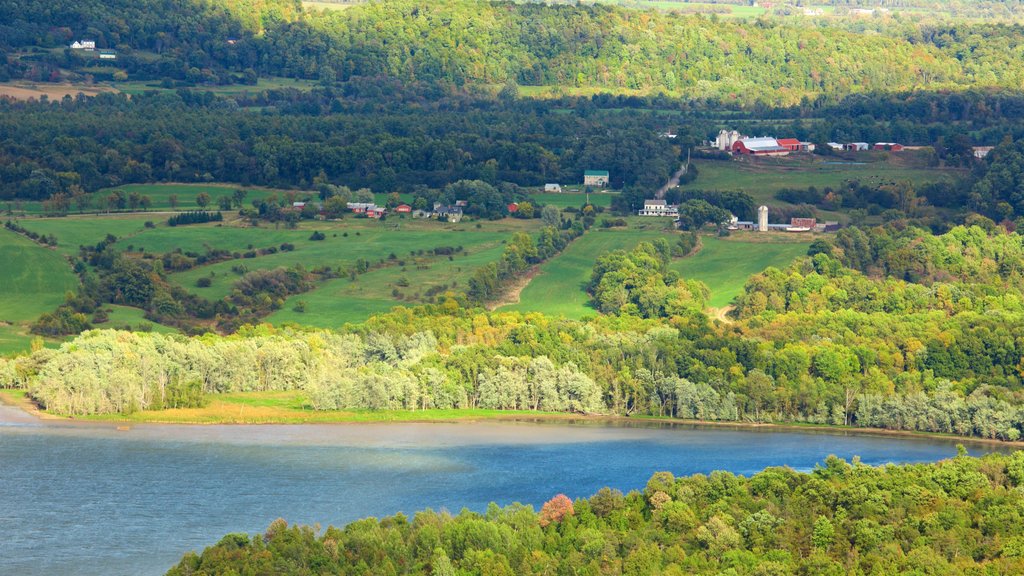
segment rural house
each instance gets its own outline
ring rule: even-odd
[[[435,205],[434,214],[439,220],[446,220],[453,223],[461,221],[463,214],[462,208],[457,206],[451,206]]]
[[[638,211],[638,215],[643,216],[678,216],[678,206],[670,205],[664,200],[654,199],[644,200],[644,207]]]
[[[585,170],[583,184],[585,186],[603,187],[609,184],[609,171],[593,170]]]
[[[76,41],[72,44],[70,46],[71,49],[77,50],[94,51],[96,46],[95,45],[95,41],[91,40],[83,40],[81,41]]]

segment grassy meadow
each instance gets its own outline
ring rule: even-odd
[[[552,205],[562,209],[569,207],[579,208],[585,204],[587,200],[587,194],[576,192],[564,192],[562,193],[533,193],[529,195],[529,200],[539,205]],[[591,193],[589,199],[592,206],[608,208],[611,204],[612,198],[616,195],[613,193],[600,192],[602,193]]]
[[[63,256],[55,250],[40,245],[11,231],[0,228],[0,310],[0,355],[28,349],[33,336],[28,332],[28,325],[43,313],[51,311],[64,301],[65,292],[76,289],[78,282],[77,278]]]
[[[856,156],[857,160],[851,160],[838,157],[824,160],[814,157],[761,158],[754,161],[719,161],[699,160],[693,161],[700,173],[694,181],[683,186],[684,189],[710,190],[736,190],[749,193],[757,203],[785,204],[773,197],[776,192],[784,188],[807,188],[813,185],[819,189],[827,187],[838,188],[848,181],[856,180],[869,185],[892,183],[908,180],[920,184],[958,177],[963,173],[957,170],[945,170],[920,165],[886,153],[865,152]]]
[[[594,263],[598,257],[606,252],[617,249],[630,249],[639,243],[665,237],[671,242],[675,242],[675,233],[664,229],[664,224],[672,225],[668,219],[644,219],[630,218],[631,224],[630,228],[593,229],[577,239],[558,255],[541,265],[536,275],[520,293],[518,303],[507,305],[501,309],[528,312],[537,312],[576,319],[598,314],[589,304],[590,297],[585,291],[585,285],[589,281]]]
[[[705,283],[712,292],[708,305],[714,308],[725,307],[742,292],[747,279],[753,274],[759,273],[768,267],[785,267],[795,259],[806,254],[811,238],[805,235],[798,236],[772,233],[765,234],[739,232],[727,238],[707,236],[701,238],[701,247],[696,253],[673,262],[671,268],[686,278],[693,278]]]

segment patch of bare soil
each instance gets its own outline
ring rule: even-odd
[[[540,273],[539,266],[534,266],[514,282],[510,283],[500,297],[488,305],[487,309],[492,311],[498,308],[508,305],[516,304],[520,302],[520,295],[523,289]]]

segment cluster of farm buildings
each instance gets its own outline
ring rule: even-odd
[[[779,231],[796,233],[807,232],[832,232],[838,230],[839,222],[819,222],[814,218],[805,218],[797,217],[791,218],[789,224],[769,224],[768,219],[768,207],[761,205],[758,210],[758,219],[756,223],[751,221],[741,221],[733,215],[728,222],[722,223],[728,230],[741,230],[759,232]],[[678,206],[669,204],[665,200],[657,199],[650,199],[644,201],[644,207],[637,212],[639,216],[674,217],[678,223]]]
[[[96,52],[96,44],[94,40],[80,40],[72,43],[69,47],[73,50],[79,50],[89,52]],[[100,49],[98,52],[100,59],[109,60],[117,59],[117,54],[115,50],[107,49]]]
[[[762,156],[784,156],[794,153],[805,153],[814,152],[816,148],[815,144],[798,140],[794,138],[777,138],[768,136],[756,137],[749,137],[741,134],[737,131],[722,130],[714,142],[715,147],[721,151],[729,152],[735,155]],[[902,151],[906,148],[903,144],[889,142],[880,142],[873,144],[866,142],[855,142],[845,143],[829,142],[827,146],[836,151],[864,151],[873,150],[897,152]]]

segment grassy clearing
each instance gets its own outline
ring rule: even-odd
[[[224,96],[235,96],[249,94],[255,94],[271,90],[289,88],[306,91],[318,86],[316,82],[306,80],[285,78],[260,78],[256,86],[242,85],[212,86],[199,86],[189,87],[183,89],[201,92],[210,92]],[[141,94],[149,91],[172,92],[181,89],[176,87],[170,88],[165,87],[158,81],[148,82],[144,81],[113,82],[108,85],[118,91],[131,95]]]
[[[617,249],[630,249],[642,241],[651,241],[664,236],[671,242],[675,240],[675,233],[666,231],[657,225],[671,224],[665,219],[648,219],[645,223],[633,218],[629,229],[593,229],[575,241],[560,254],[540,266],[539,273],[521,292],[518,303],[503,307],[502,309],[526,312],[540,312],[550,315],[577,319],[598,313],[589,304],[590,297],[585,291],[585,284],[589,281],[594,262],[603,253]]]
[[[299,391],[220,394],[210,396],[210,402],[205,408],[175,409],[139,412],[128,415],[109,415],[86,417],[82,419],[126,422],[228,424],[267,424],[400,422],[494,419],[529,416],[558,416],[554,413],[469,409],[437,410],[351,410],[317,411],[312,409],[305,394]]]
[[[563,209],[567,207],[572,207],[579,208],[585,204],[587,199],[586,194],[578,193],[565,192],[563,193],[538,193],[530,194],[530,200],[535,201],[539,204],[548,205],[552,205]],[[589,198],[591,204],[597,207],[609,207],[614,196],[612,193],[592,193]]]
[[[469,255],[443,256],[422,259],[421,264],[402,266],[392,265],[360,275],[354,281],[347,278],[332,279],[313,291],[290,297],[283,308],[267,318],[269,322],[277,324],[290,322],[328,328],[337,328],[347,322],[362,322],[374,314],[385,312],[396,306],[420,304],[425,300],[425,293],[432,288],[456,291],[464,290],[473,272],[480,267],[500,259],[504,246],[499,242],[488,242],[468,248]],[[294,308],[298,302],[305,302],[305,312],[297,312]]]
[[[89,215],[58,218],[36,219],[26,219],[19,222],[25,228],[41,234],[56,235],[58,242],[57,251],[63,254],[77,254],[81,245],[94,245],[105,238],[107,234],[112,234],[120,238],[131,238],[146,231],[145,222],[160,218],[154,215],[111,215],[105,216]]]
[[[64,301],[65,293],[76,289],[79,281],[62,255],[55,250],[43,247],[19,235],[5,229],[0,229],[0,354],[4,355],[28,350],[34,337],[28,331],[28,325],[43,313],[52,311]]]
[[[776,191],[785,188],[829,187],[838,188],[851,179],[874,185],[908,180],[920,184],[958,177],[962,175],[961,171],[909,165],[902,160],[884,153],[864,153],[857,156],[865,163],[855,164],[841,158],[822,161],[816,158],[799,158],[759,159],[755,161],[716,161],[698,160],[694,162],[700,172],[696,180],[684,186],[685,189],[720,190],[739,190],[750,194],[757,202],[778,205],[784,203],[774,198]]]
[[[13,323],[31,321],[44,312],[51,311],[64,300],[65,293],[76,288],[79,282],[65,259],[55,250],[43,247],[19,235],[5,229],[0,229],[0,313],[0,320]]]
[[[686,278],[693,278],[705,283],[711,289],[710,307],[720,308],[729,304],[742,290],[748,278],[770,266],[785,267],[795,259],[806,254],[811,239],[805,236],[797,238],[780,234],[735,233],[730,238],[705,237],[701,239],[702,247],[696,254],[673,262],[671,268]]]
[[[138,330],[140,326],[148,325],[150,330],[154,332],[166,334],[179,332],[175,328],[159,324],[145,318],[145,312],[139,308],[117,305],[107,304],[102,307],[109,310],[108,317],[108,322],[101,324],[96,324],[96,328],[111,329],[125,329]]]
[[[382,222],[373,220],[348,218],[342,221],[305,223],[295,230],[202,225],[176,228],[158,228],[135,240],[136,246],[144,246],[147,251],[160,252],[179,246],[186,250],[204,250],[206,245],[235,251],[244,250],[250,245],[257,247],[277,246],[284,242],[294,243],[295,251],[227,261],[172,275],[171,279],[195,293],[208,298],[220,298],[228,294],[238,275],[232,269],[242,265],[248,271],[300,264],[309,269],[319,266],[346,267],[360,258],[376,264],[383,260],[389,264],[391,253],[396,255],[394,262],[405,261],[411,289],[401,288],[405,292],[424,290],[434,283],[452,281],[448,275],[458,278],[458,273],[433,269],[428,277],[422,278],[411,252],[448,246],[455,247],[462,246],[470,255],[453,255],[454,265],[469,268],[467,276],[478,263],[474,256],[480,252],[495,249],[515,231],[534,231],[540,226],[537,220],[505,220],[494,222],[466,223],[453,224],[431,221],[392,218]],[[380,276],[387,279],[385,283],[397,281],[401,267],[388,265],[387,271],[375,271],[360,277],[355,283],[361,286]],[[211,287],[198,289],[195,282],[203,276],[211,278]],[[308,240],[313,230],[319,230],[328,237],[322,241]],[[365,297],[376,298],[383,292],[378,290]],[[422,263],[429,265],[441,258],[433,257]],[[392,288],[387,288],[387,300],[397,303],[390,295]],[[346,290],[348,297],[360,297]]]

